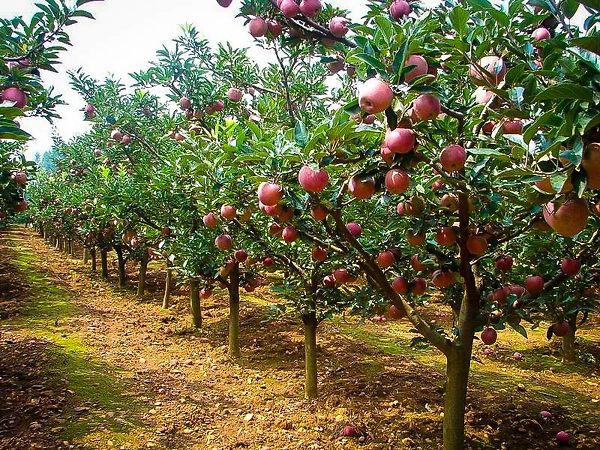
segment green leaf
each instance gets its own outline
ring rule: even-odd
[[[561,8],[567,18],[571,19],[576,13],[580,5],[578,0],[563,0],[561,3]]]
[[[305,125],[303,121],[298,121],[295,126],[294,133],[296,143],[301,147],[305,147],[308,141],[308,133]]]
[[[386,69],[384,65],[376,58],[366,53],[359,53],[348,57],[348,62],[353,63],[362,62],[366,64],[370,68],[375,69],[378,73],[382,74],[386,74]]]
[[[527,127],[523,134],[523,138],[524,142],[529,143],[535,135],[539,129],[545,125],[554,115],[554,111],[547,111],[536,119],[536,120]]]
[[[583,142],[581,138],[577,138],[572,148],[564,151],[560,153],[560,156],[567,159],[577,167],[580,165],[583,157]]]
[[[571,82],[563,82],[545,89],[535,97],[534,102],[549,100],[563,99],[580,100],[592,102],[594,98],[594,91],[590,89]]]
[[[517,323],[513,323],[510,321],[508,322],[507,322],[511,328],[512,328],[524,337],[527,338],[528,338],[526,329],[521,325]]]
[[[71,16],[76,17],[83,17],[88,18],[93,20],[95,18],[92,14],[87,11],[83,10],[75,10],[71,15]]]
[[[457,6],[451,11],[450,16],[450,20],[455,30],[459,36],[463,36],[465,32],[467,26],[467,22],[469,18],[469,14],[463,7]]]
[[[576,46],[582,48],[598,55],[600,55],[600,36],[587,36],[585,37],[575,38],[571,40],[571,43]]]
[[[0,126],[0,140],[13,140],[26,141],[32,137],[26,132],[15,126]]]

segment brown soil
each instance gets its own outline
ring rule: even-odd
[[[58,448],[281,449],[366,449],[439,448],[441,444],[441,419],[444,376],[434,350],[409,350],[396,355],[396,349],[386,350],[388,328],[342,320],[323,323],[319,328],[319,368],[320,398],[312,403],[303,400],[303,352],[300,322],[290,315],[275,319],[265,300],[273,297],[266,288],[246,297],[241,312],[242,359],[233,363],[227,356],[227,307],[223,291],[202,305],[206,325],[201,331],[191,330],[185,289],[175,291],[169,311],[160,309],[162,278],[159,265],[151,265],[149,294],[141,301],[136,299],[132,287],[122,291],[92,275],[81,262],[57,252],[27,229],[13,229],[0,244],[0,275],[22,299],[14,304],[25,305],[26,317],[35,317],[40,285],[28,290],[21,280],[25,278],[8,259],[24,252],[37,257],[27,263],[28,270],[44,275],[46,282],[62,289],[71,308],[55,308],[63,313],[30,322],[14,320],[3,326],[0,396],[0,448]],[[561,429],[572,431],[579,449],[600,449],[598,422],[588,422],[566,410],[554,394],[544,398],[522,383],[524,373],[513,371],[511,358],[497,357],[503,377],[516,377],[495,386],[494,379],[477,372],[469,394],[468,418],[469,448],[543,449],[555,448],[554,435]],[[339,437],[343,427],[350,423],[362,433],[360,439]],[[590,418],[600,411],[587,390],[577,398],[587,398]],[[555,417],[544,422],[538,415],[543,408],[551,410]],[[375,336],[383,345],[361,338],[363,332]],[[597,371],[589,379],[598,382]],[[61,375],[60,354],[64,359]]]

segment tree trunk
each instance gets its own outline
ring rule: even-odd
[[[169,260],[167,260],[166,274],[164,294],[163,298],[162,309],[169,309],[169,304],[172,286],[172,273],[171,264]]]
[[[193,326],[197,328],[201,328],[202,324],[202,320],[200,299],[199,284],[197,280],[192,279],[190,282],[190,308],[192,316],[193,322]]]
[[[55,242],[55,249],[60,250],[60,237],[56,237]]]
[[[576,362],[577,358],[575,347],[575,336],[577,327],[576,318],[568,321],[570,326],[569,331],[562,339],[563,359],[564,363]]]
[[[239,326],[239,306],[240,302],[239,289],[239,264],[236,263],[229,276],[229,283],[228,287],[229,299],[229,356],[232,358],[240,358]]]
[[[84,265],[87,265],[89,260],[89,257],[90,253],[88,248],[84,246],[83,251],[83,261]]]
[[[143,298],[145,290],[146,284],[146,277],[147,267],[149,262],[149,258],[146,251],[145,251],[140,262],[139,276],[138,281],[137,295],[139,298]]]
[[[117,245],[114,248],[116,252],[118,261],[119,283],[119,288],[125,288],[127,280],[126,279],[126,272],[125,268],[126,262],[123,256],[122,247]]]
[[[74,241],[71,239],[69,239],[68,242],[69,255],[73,257],[74,255]]]
[[[305,368],[305,398],[310,399],[316,398],[318,394],[317,383],[317,325],[318,325],[315,311],[302,315],[304,327]]]
[[[447,358],[447,377],[445,395],[443,426],[443,434],[444,450],[461,450],[465,448],[464,422],[468,382],[472,348],[472,337],[465,336],[464,342],[458,345],[453,345]]]
[[[106,249],[101,249],[101,270],[102,278],[108,279],[108,255],[107,257],[108,250]]]
[[[90,248],[91,264],[91,271],[95,273],[97,269],[97,255],[96,250],[97,249],[93,248],[91,250]]]

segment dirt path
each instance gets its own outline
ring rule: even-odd
[[[225,297],[217,296],[203,307],[207,326],[201,331],[192,331],[186,310],[187,300],[181,291],[170,310],[161,310],[158,294],[140,302],[130,290],[118,291],[112,284],[91,276],[79,260],[71,259],[51,248],[29,230],[18,228],[0,237],[0,260],[11,262],[13,283],[6,281],[20,296],[10,295],[21,313],[1,322],[0,350],[5,357],[0,367],[0,388],[16,396],[7,403],[0,399],[0,449],[39,448],[77,448],[262,449],[364,449],[438,448],[440,439],[443,380],[440,357],[431,350],[409,348],[410,333],[407,324],[380,327],[339,320],[321,325],[319,362],[321,399],[309,404],[302,399],[302,343],[300,323],[289,317],[275,319],[265,300],[272,296],[265,291],[246,296],[241,317],[242,359],[235,365],[226,356],[227,313]],[[597,365],[592,364],[571,370],[526,352],[533,365],[516,366],[508,356],[513,351],[508,339],[497,347],[497,356],[482,364],[475,363],[468,417],[473,448],[554,448],[553,435],[562,428],[574,432],[579,448],[600,449]],[[10,404],[31,402],[33,398],[39,410],[15,414],[10,424]],[[361,440],[339,437],[342,426],[352,423],[365,433]],[[538,416],[541,409],[552,410],[554,418],[544,423]],[[525,352],[544,344],[535,338],[521,350]],[[584,335],[597,344],[595,333]]]

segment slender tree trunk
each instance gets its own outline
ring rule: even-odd
[[[55,249],[60,250],[60,238],[57,236],[55,239]]]
[[[169,307],[170,298],[172,286],[172,273],[171,264],[169,260],[167,260],[166,275],[164,293],[162,307],[164,309],[168,309]]]
[[[70,256],[74,256],[74,241],[71,239],[69,239],[68,242],[68,246],[69,254]]]
[[[239,326],[239,308],[240,304],[239,285],[239,264],[236,263],[229,276],[229,283],[228,287],[229,299],[229,354],[230,358],[240,358]]]
[[[125,288],[127,283],[126,276],[126,272],[125,268],[126,264],[125,258],[123,256],[122,247],[118,245],[113,247],[116,252],[118,261],[119,283],[119,288]]]
[[[138,281],[137,295],[139,298],[143,298],[145,292],[146,282],[146,276],[148,264],[149,262],[149,258],[146,251],[145,251],[140,262],[139,276]]]
[[[199,284],[197,280],[192,279],[190,282],[190,308],[192,316],[193,324],[194,328],[202,328],[202,319],[200,299]]]
[[[316,398],[318,394],[317,381],[317,327],[318,323],[316,317],[316,312],[313,312],[302,315],[304,327],[305,368],[305,398],[310,399]]]
[[[84,246],[83,251],[83,261],[84,265],[87,265],[89,260],[90,252],[88,248]]]
[[[570,327],[569,331],[562,339],[563,358],[563,362],[566,363],[575,362],[577,358],[575,346],[575,336],[577,328],[577,323],[576,318],[569,320]]]
[[[447,358],[447,377],[445,393],[443,428],[443,432],[444,450],[463,450],[465,444],[464,425],[466,401],[471,355],[471,348],[461,348],[458,346],[454,346]]]
[[[97,270],[97,255],[96,248],[92,248],[90,249],[91,263],[91,269],[94,274]]]
[[[108,254],[107,256],[108,250],[106,249],[101,249],[101,272],[102,278],[108,279]]]

